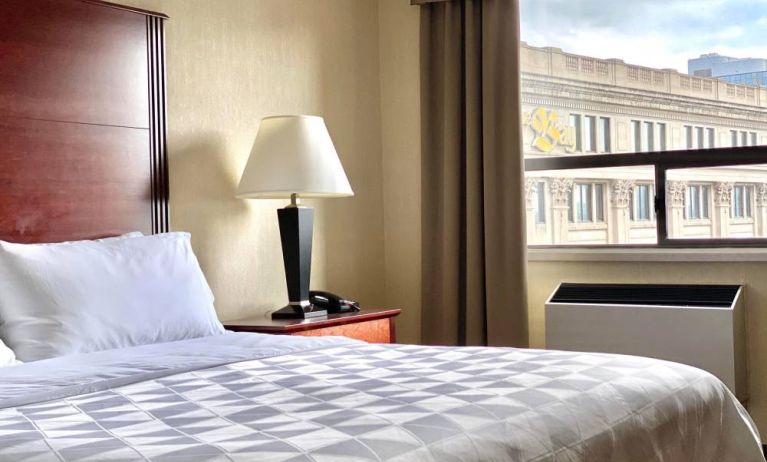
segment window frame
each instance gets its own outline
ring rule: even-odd
[[[705,248],[728,247],[767,247],[767,237],[753,238],[668,238],[666,193],[667,189],[667,171],[679,169],[767,164],[767,146],[748,146],[744,147],[727,147],[685,150],[674,150],[647,152],[602,154],[532,158],[524,159],[525,172],[608,168],[613,167],[649,166],[654,168],[655,192],[654,204],[657,244],[622,244],[531,245],[530,248],[552,249],[561,248],[597,248],[606,249],[629,248]]]

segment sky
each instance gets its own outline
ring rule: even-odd
[[[605,59],[614,58],[623,59],[626,63],[658,68],[671,68],[687,74],[687,59],[711,52],[737,57],[767,58],[767,0],[521,0],[521,39],[534,46],[555,46],[567,52]]]

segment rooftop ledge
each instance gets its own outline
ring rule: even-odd
[[[568,262],[572,261],[605,262],[753,262],[767,262],[767,247],[765,248],[532,248],[528,249],[528,261],[535,262]]]

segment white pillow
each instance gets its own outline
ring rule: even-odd
[[[9,348],[0,340],[0,368],[11,365],[20,363],[16,359],[15,353]]]
[[[40,245],[14,244],[0,241],[0,336],[23,362],[65,355],[206,336],[225,332],[213,308],[213,295],[194,255],[188,233],[169,233],[157,235]]]

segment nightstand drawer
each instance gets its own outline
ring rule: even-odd
[[[392,324],[394,319],[392,318],[362,322],[321,328],[293,333],[290,335],[313,336],[343,336],[360,340],[372,343],[394,343],[393,337],[394,331]]]
[[[224,323],[224,327],[229,330],[236,331],[286,335],[315,336],[344,336],[372,343],[392,343],[396,342],[394,318],[400,313],[400,309],[380,309],[378,310],[363,310],[358,312],[329,315],[325,318],[319,318],[300,320],[274,320],[264,317],[248,318]]]

